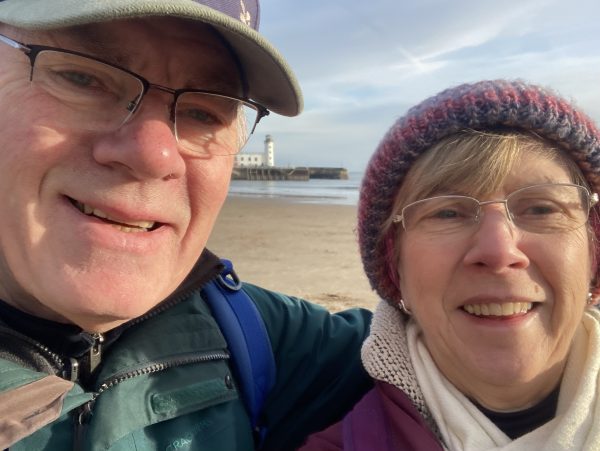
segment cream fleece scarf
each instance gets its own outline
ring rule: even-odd
[[[382,301],[376,310],[371,328],[371,334],[363,346],[362,353],[363,364],[373,378],[387,382],[405,391],[445,445],[450,451],[479,451],[486,450],[503,451],[548,450],[556,451],[573,450],[600,450],[600,344],[600,313],[596,311],[587,312],[576,334],[561,386],[556,417],[541,427],[513,441],[500,430],[445,378],[437,369],[421,339],[418,326],[411,321],[406,328],[403,317],[397,309]]]

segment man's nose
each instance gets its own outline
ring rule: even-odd
[[[522,233],[511,220],[505,204],[501,205],[494,203],[494,205],[484,205],[481,209],[478,227],[471,237],[468,250],[464,257],[464,264],[483,266],[497,272],[509,268],[523,268],[529,266],[529,258],[520,247]]]
[[[170,121],[169,94],[149,92],[135,114],[115,132],[107,133],[95,143],[93,153],[95,160],[99,163],[127,171],[137,179],[164,179],[177,178],[183,175],[185,171],[185,162],[180,152],[174,130],[174,124]]]

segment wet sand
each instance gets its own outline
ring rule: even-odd
[[[300,297],[320,304],[332,311],[357,306],[373,309],[378,301],[363,272],[356,237],[356,206],[308,204],[277,198],[262,198],[229,196],[224,206],[208,244],[209,249],[221,257],[231,259],[241,279],[273,290]]]

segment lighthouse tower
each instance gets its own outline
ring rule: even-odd
[[[274,157],[274,143],[272,139],[271,135],[266,135],[265,141],[264,144],[264,150],[265,160],[266,166],[270,167],[274,167],[275,166]]]

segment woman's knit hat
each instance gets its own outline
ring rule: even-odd
[[[454,133],[467,129],[484,131],[506,127],[531,131],[555,143],[567,151],[578,165],[594,192],[600,192],[600,133],[591,119],[568,102],[547,89],[519,81],[494,80],[462,85],[444,91],[411,108],[406,115],[397,120],[385,136],[369,162],[361,187],[358,214],[358,236],[361,255],[365,271],[372,287],[382,298],[396,303],[401,295],[394,277],[396,269],[389,266],[389,245],[380,235],[383,224],[391,215],[394,201],[406,175],[416,160],[436,142]],[[600,236],[599,230],[595,227],[596,235]]]

